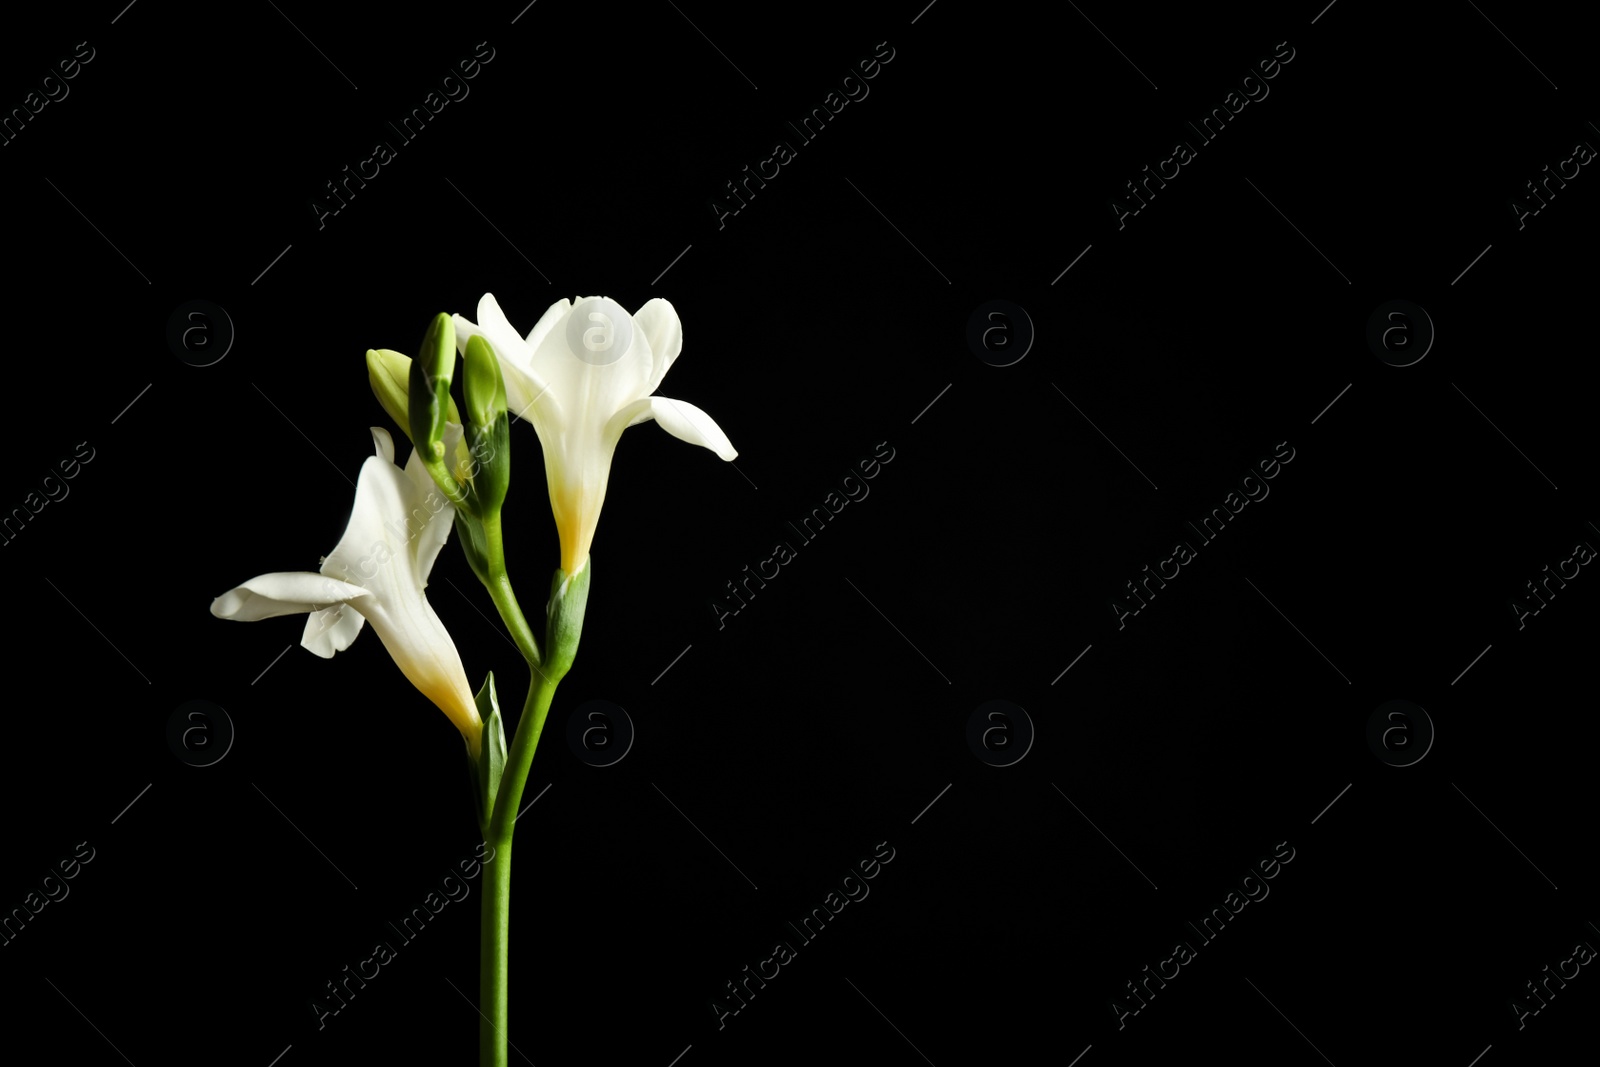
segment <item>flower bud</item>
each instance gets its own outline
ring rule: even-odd
[[[410,439],[411,435],[409,408],[409,387],[412,359],[394,350],[382,349],[367,351],[367,363],[370,386],[383,408]],[[448,420],[457,423],[461,421],[452,397],[448,405]]]
[[[469,418],[474,426],[489,427],[496,419],[505,417],[507,410],[506,394],[498,357],[483,336],[474,334],[468,341],[464,355],[465,367],[464,389]]]
[[[509,482],[509,426],[504,385],[497,357],[484,337],[475,335],[468,340],[465,355],[465,389],[468,418],[466,436],[471,456],[472,483],[478,514],[497,514],[506,495]]]
[[[435,317],[425,336],[418,357],[412,361],[409,379],[410,404],[409,413],[409,427],[414,445],[433,463],[444,459],[444,438],[446,425],[455,411],[450,392],[456,358],[455,333],[453,321],[449,315],[441,313]]]

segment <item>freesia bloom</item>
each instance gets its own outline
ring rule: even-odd
[[[560,538],[562,572],[572,577],[586,563],[606,490],[612,457],[624,428],[652,419],[678,438],[708,448],[727,462],[738,456],[726,435],[703,410],[686,402],[652,395],[681,351],[683,329],[670,302],[656,297],[631,315],[611,298],[591,297],[555,302],[524,339],[510,324],[491,293],[479,300],[476,323],[454,315],[458,348],[464,353],[469,337],[480,333],[491,345],[501,364],[510,411],[534,424],[543,449],[550,496]]]
[[[403,471],[394,462],[394,442],[386,429],[373,427],[376,455],[366,458],[360,472],[352,514],[340,542],[321,565],[320,573],[282,572],[259,575],[214,600],[210,612],[220,618],[249,621],[297,613],[310,613],[300,644],[325,659],[347,648],[368,620],[406,677],[447,715],[464,736],[475,759],[480,745],[482,723],[457,648],[424,595],[427,578],[453,523],[455,509],[436,488],[415,450]],[[460,426],[450,424],[450,437],[460,436]]]

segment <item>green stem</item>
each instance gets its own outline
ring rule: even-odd
[[[441,458],[430,458],[422,447],[418,452],[423,452],[422,461],[431,478],[455,507],[465,510],[468,505],[466,492],[456,480],[448,464]]]
[[[488,581],[486,587],[503,620],[506,624],[518,649],[537,673],[542,660],[537,640],[520,607],[506,572],[500,512],[496,511],[480,519],[486,540]]]
[[[480,989],[480,1067],[508,1067],[506,1034],[509,1022],[507,993],[508,981],[508,962],[511,841],[507,839],[490,845],[494,848],[491,861],[485,865],[481,922]]]
[[[509,1023],[508,1000],[508,966],[511,846],[514,827],[524,786],[557,684],[535,668],[490,821],[487,843],[493,848],[493,858],[485,867],[481,929],[480,998],[480,1067],[508,1067],[507,1046]]]

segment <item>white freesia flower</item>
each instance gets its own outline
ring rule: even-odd
[[[652,299],[631,315],[611,298],[591,297],[555,302],[524,339],[510,324],[491,293],[479,301],[476,323],[454,315],[458,348],[463,352],[470,337],[479,333],[491,344],[501,364],[510,412],[533,422],[543,449],[551,501],[561,543],[561,570],[571,577],[585,565],[605,495],[612,457],[624,428],[652,419],[678,438],[708,448],[727,462],[738,456],[726,435],[704,411],[690,403],[652,395],[682,349],[682,328],[677,314],[668,300]]]
[[[464,736],[476,758],[483,726],[456,646],[424,595],[428,575],[453,523],[455,509],[436,488],[415,450],[403,472],[394,462],[394,442],[386,429],[373,427],[376,454],[363,461],[350,520],[337,547],[323,561],[320,572],[280,572],[260,575],[215,599],[210,610],[219,618],[247,621],[310,612],[300,644],[325,659],[347,648],[368,620],[406,677],[447,715]],[[448,439],[460,436],[460,427],[450,423]]]

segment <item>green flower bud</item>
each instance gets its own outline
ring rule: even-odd
[[[509,427],[504,386],[498,359],[487,341],[475,334],[466,345],[464,383],[469,421],[464,430],[471,457],[471,477],[478,514],[497,514],[506,496],[509,483]]]
[[[444,458],[444,438],[446,425],[454,411],[450,390],[456,359],[454,322],[448,314],[440,313],[432,322],[424,338],[419,356],[411,362],[409,384],[410,396],[409,423],[413,444],[435,463]]]
[[[469,418],[474,426],[489,427],[496,419],[505,417],[507,410],[506,394],[498,358],[487,341],[479,334],[468,339],[465,352],[465,370],[464,389]]]
[[[383,349],[367,351],[367,364],[371,388],[383,408],[410,439],[411,435],[409,408],[409,385],[412,361],[408,356],[392,350]],[[448,420],[457,423],[461,421],[452,397],[448,405]]]

